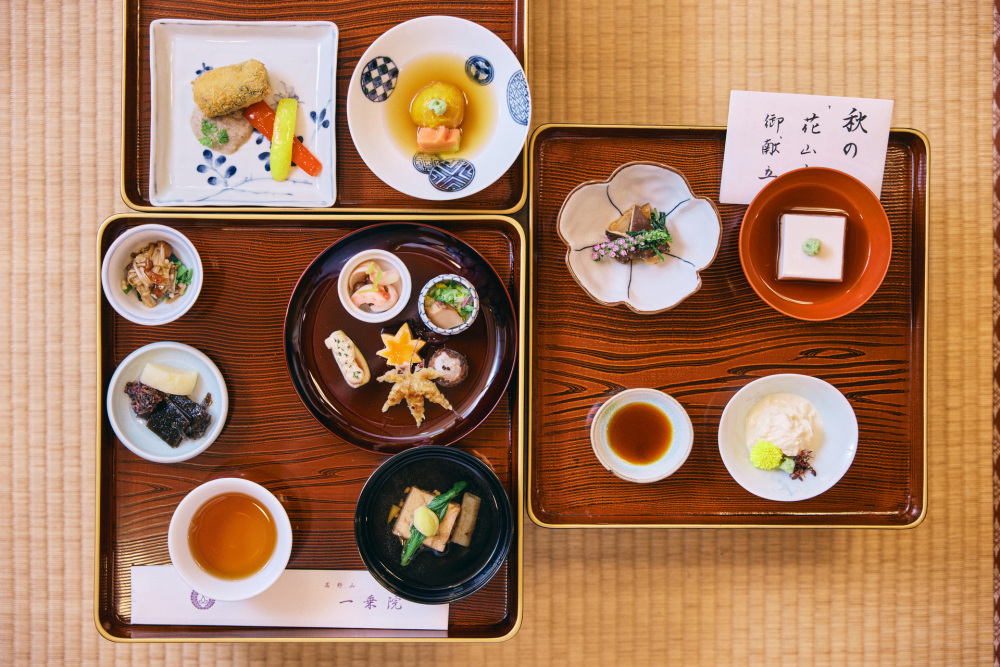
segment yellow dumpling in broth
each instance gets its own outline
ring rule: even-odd
[[[466,102],[464,93],[459,87],[447,82],[434,81],[423,88],[415,95],[411,103],[410,110],[411,118],[417,126],[433,128],[439,127],[458,128],[464,119]]]

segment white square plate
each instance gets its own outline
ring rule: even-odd
[[[335,24],[325,21],[295,22],[242,22],[164,19],[153,21],[150,30],[151,108],[150,202],[156,206],[226,206],[329,207],[336,199],[335,160],[335,84],[338,31]],[[191,83],[204,69],[233,64],[253,58],[263,62],[269,72],[272,90],[266,101],[273,107],[280,98],[295,97],[299,102],[295,133],[324,166],[316,178],[294,167],[286,181],[273,181],[269,169],[270,142],[256,131],[247,143],[232,155],[223,155],[202,146],[190,128],[190,119],[195,107]]]

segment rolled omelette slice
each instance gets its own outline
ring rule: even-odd
[[[357,388],[367,383],[371,378],[370,370],[364,357],[351,339],[341,330],[336,330],[323,342],[331,350],[347,384],[353,388]]]

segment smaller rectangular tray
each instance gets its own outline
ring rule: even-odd
[[[890,135],[881,201],[891,224],[894,245],[887,277],[869,302],[853,313],[825,323],[794,320],[775,311],[753,292],[743,273],[738,254],[738,237],[745,206],[718,204],[726,128],[545,125],[530,140],[531,250],[527,507],[532,520],[543,527],[717,526],[916,527],[926,512],[925,437],[925,301],[928,147],[922,133],[895,129]],[[708,197],[718,205],[724,229],[716,260],[701,274],[702,288],[671,311],[641,316],[622,306],[612,308],[597,304],[574,282],[566,266],[566,247],[555,230],[559,210],[571,189],[588,180],[606,180],[617,167],[631,161],[661,162],[684,173],[697,197]],[[847,395],[857,415],[860,437],[853,465],[834,487],[812,499],[788,503],[762,499],[741,488],[730,476],[719,454],[717,432],[722,410],[737,390],[755,378],[781,372],[809,374],[827,380]],[[639,385],[660,389],[682,401],[696,430],[693,449],[686,463],[668,479],[648,485],[624,482],[603,468],[592,451],[588,429],[595,410],[616,392]],[[659,333],[651,344],[649,332]]]
[[[178,0],[125,0],[123,8],[124,41],[123,64],[121,194],[126,204],[134,210],[157,212],[293,211],[384,212],[419,210],[426,212],[511,213],[522,207],[527,195],[525,156],[523,152],[499,180],[476,194],[450,201],[425,201],[405,195],[386,185],[368,169],[353,144],[346,116],[347,89],[359,58],[375,39],[395,25],[422,16],[445,14],[477,22],[503,39],[526,69],[526,2],[522,0],[463,0],[384,3],[376,7],[359,0],[313,0],[309,2],[243,2],[236,0],[206,0],[195,3]],[[241,207],[153,207],[149,190],[151,97],[149,50],[151,21],[162,18],[255,21],[331,21],[338,26],[339,38],[335,78],[336,203],[328,209]]]
[[[257,627],[144,626],[131,623],[130,566],[170,564],[166,535],[172,513],[188,489],[221,476],[245,476],[271,489],[282,489],[295,539],[289,569],[364,570],[354,537],[354,509],[361,487],[385,457],[348,445],[321,426],[302,403],[291,382],[284,358],[283,331],[287,302],[300,275],[319,253],[348,233],[377,222],[408,219],[402,216],[159,215],[126,214],[112,216],[103,224],[97,238],[97,266],[112,242],[125,229],[150,222],[171,226],[186,235],[200,252],[205,272],[202,292],[190,311],[173,323],[145,328],[117,315],[103,295],[99,295],[98,400],[97,462],[96,619],[99,631],[111,641],[344,641],[416,639],[479,641],[508,639],[519,629],[522,606],[522,506],[523,324],[519,324],[518,362],[506,394],[487,419],[456,446],[486,456],[506,489],[515,515],[515,537],[505,564],[491,582],[470,597],[451,604],[447,635],[417,631]],[[190,460],[174,464],[156,464],[133,455],[116,437],[108,421],[106,397],[111,376],[123,358],[141,346],[164,339],[186,343],[206,353],[222,371],[229,389],[230,409],[225,428],[210,449]],[[427,223],[455,234],[483,255],[499,275],[512,298],[519,323],[523,321],[526,249],[523,229],[515,220],[497,215],[427,219]]]

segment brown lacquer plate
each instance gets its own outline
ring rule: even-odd
[[[349,0],[316,0],[308,2],[275,2],[271,0],[206,0],[193,3],[185,0],[125,0],[124,5],[124,32],[121,193],[126,203],[134,209],[151,211],[194,210],[190,208],[152,207],[149,190],[150,160],[151,85],[149,51],[151,22],[157,19],[268,21],[331,21],[338,27],[339,41],[334,75],[336,82],[334,127],[336,148],[336,201],[330,210],[383,211],[420,209],[438,211],[515,212],[526,198],[525,163],[523,153],[496,182],[471,196],[449,201],[426,201],[405,195],[385,185],[365,164],[352,141],[346,117],[346,100],[351,78],[360,57],[377,38],[394,26],[421,16],[446,15],[470,20],[495,33],[513,52],[523,67],[526,63],[526,1],[516,0],[398,2]],[[256,57],[267,64],[266,53]],[[214,211],[239,209],[213,207]]]
[[[739,255],[739,237],[747,206],[717,204],[726,135],[724,128],[552,126],[539,127],[530,141],[531,233],[530,375],[528,509],[533,521],[547,527],[624,526],[845,526],[906,528],[918,525],[926,513],[925,429],[925,298],[928,146],[922,134],[907,129],[890,133],[881,201],[891,229],[891,252],[884,280],[858,308],[830,321],[803,321],[778,312],[758,296],[745,276]],[[567,195],[582,182],[606,180],[621,164],[638,161],[660,162],[684,173],[695,197],[707,197],[718,206],[723,233],[716,260],[701,272],[702,287],[670,311],[639,315],[623,305],[608,307],[590,300],[568,272],[556,219]],[[829,490],[805,501],[782,502],[760,498],[743,489],[729,474],[719,454],[718,427],[724,408],[738,390],[757,378],[782,373],[804,374],[826,380],[847,398],[857,417],[859,433],[858,451],[845,475]],[[666,391],[684,406],[694,427],[694,443],[687,461],[667,479],[645,485],[623,481],[605,470],[592,451],[589,429],[596,411],[611,395],[640,386]]]
[[[467,435],[490,414],[505,392],[517,357],[517,324],[511,301],[497,273],[479,253],[454,235],[426,225],[403,223],[373,226],[348,235],[322,252],[306,269],[292,293],[285,321],[285,355],[291,379],[304,404],[322,425],[346,441],[371,451],[388,454],[419,445],[452,443]],[[438,349],[446,347],[464,355],[470,365],[467,378],[459,385],[441,390],[454,409],[449,410],[425,400],[425,420],[418,427],[404,403],[382,410],[391,386],[375,379],[392,368],[375,352],[383,348],[381,333],[393,335],[407,322],[414,336],[427,343],[419,352],[425,361]],[[358,253],[372,249],[386,250],[398,257],[410,272],[413,285],[407,304],[400,314],[383,323],[366,323],[347,313],[339,297],[336,284],[346,262]],[[480,312],[469,329],[455,336],[443,336],[425,328],[416,310],[420,287],[441,274],[458,274],[473,283],[481,302]],[[373,380],[358,388],[349,387],[324,340],[337,329],[345,332],[367,359]]]
[[[302,403],[285,364],[284,322],[293,291],[312,262],[340,239],[395,217],[389,216],[239,215],[207,214],[169,215],[130,214],[114,216],[102,226],[97,239],[97,267],[113,241],[126,230],[151,222],[173,227],[193,243],[203,262],[203,288],[191,309],[177,320],[160,326],[141,326],[119,316],[102,295],[99,299],[97,474],[96,621],[101,634],[112,641],[379,641],[426,639],[495,640],[511,636],[519,627],[521,610],[521,521],[523,504],[521,430],[523,375],[518,371],[508,386],[505,375],[478,426],[446,448],[471,454],[494,470],[513,509],[513,540],[503,563],[487,584],[465,599],[450,603],[447,633],[413,631],[334,628],[155,626],[132,623],[131,566],[170,564],[166,536],[173,511],[188,492],[205,482],[227,476],[255,481],[276,496],[288,514],[294,536],[289,569],[365,570],[354,536],[355,509],[363,487],[387,457],[346,442],[319,423]],[[219,436],[205,451],[188,460],[168,465],[137,457],[116,438],[108,420],[105,397],[115,369],[132,351],[157,341],[177,341],[202,351],[218,368],[228,388],[229,411]],[[459,257],[475,257],[477,270],[502,298],[501,308],[512,308],[506,294],[514,295],[512,322],[521,320],[526,249],[522,227],[512,219],[492,215],[432,219],[438,230],[422,227],[410,240],[427,246],[438,239],[449,248],[462,247]],[[410,415],[405,407],[398,406],[401,421]]]

